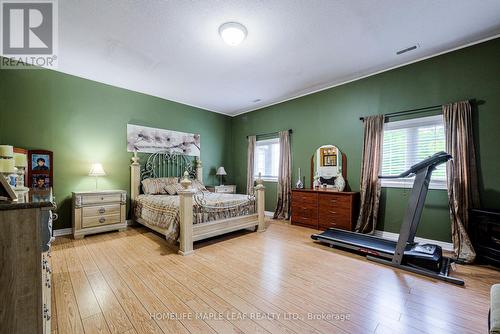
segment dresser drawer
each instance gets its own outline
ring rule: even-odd
[[[313,204],[317,207],[317,198],[318,198],[316,193],[312,193],[296,191],[292,191],[292,206],[294,203],[299,204]]]
[[[89,217],[82,217],[82,227],[84,228],[97,226],[114,224],[122,222],[121,221],[121,217],[119,213],[117,214],[104,215]]]
[[[106,215],[118,214],[120,213],[121,205],[119,204],[112,204],[110,205],[105,205],[95,206],[83,207],[82,210],[83,217],[93,217],[97,216]]]
[[[320,229],[335,228],[343,229],[347,230],[351,230],[352,223],[351,220],[351,215],[350,211],[345,210],[332,212],[324,210],[320,210],[319,215],[318,224]]]
[[[318,216],[318,211],[317,206],[312,204],[302,203],[300,204],[297,203],[293,204],[291,209],[293,215],[303,217],[316,219]]]
[[[215,188],[215,192],[220,193],[235,193],[235,187],[233,186],[218,186],[216,187]]]
[[[352,206],[351,202],[351,198],[346,196],[331,194],[319,194],[319,206],[321,207],[334,209],[336,208],[340,208],[348,210],[350,210]]]
[[[296,224],[316,229],[318,228],[318,220],[317,218],[301,216],[294,213],[292,213],[291,220],[292,224]]]
[[[90,195],[82,196],[82,205],[97,204],[101,204],[117,202],[121,202],[121,195],[122,194],[119,193],[115,194],[110,194],[94,195]]]

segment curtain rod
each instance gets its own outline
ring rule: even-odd
[[[257,136],[263,136],[268,135],[279,134],[280,131],[277,131],[273,132],[260,134],[254,135]],[[288,131],[291,135],[293,132],[293,130],[292,129],[288,129]],[[250,137],[247,134],[246,138]]]
[[[392,117],[396,116],[405,115],[423,112],[425,111],[429,111],[442,108],[442,105],[433,105],[435,106],[431,106],[413,109],[406,110],[400,111],[384,114],[384,117]],[[474,99],[467,100],[472,104],[476,101]],[[362,121],[366,118],[364,117],[363,117],[358,118]]]

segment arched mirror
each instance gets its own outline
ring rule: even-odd
[[[311,159],[311,188],[325,188],[334,190],[343,191],[346,184],[346,176],[345,172],[346,168],[346,156],[334,145],[323,145],[317,149]]]

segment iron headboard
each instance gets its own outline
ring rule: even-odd
[[[196,157],[188,156],[173,152],[163,151],[159,151],[149,155],[144,166],[141,168],[140,177],[141,181],[145,179],[151,178],[174,177],[182,177],[182,176],[186,170],[192,178],[196,178],[196,169],[197,161]]]

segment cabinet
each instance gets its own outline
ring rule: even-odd
[[[31,334],[36,333],[51,333],[51,295],[52,281],[50,261],[50,244],[52,240],[52,212],[53,206],[51,202],[0,203],[0,250],[2,254],[2,260],[0,267],[0,315],[1,333]]]
[[[338,192],[325,189],[292,189],[291,224],[322,230],[333,227],[348,230],[353,230],[355,226],[358,213],[359,213],[359,193],[355,192]]]
[[[80,239],[89,234],[104,232],[114,230],[124,230],[126,227],[126,192],[121,190],[115,190],[111,191],[74,192],[73,193],[73,235],[75,239]]]

